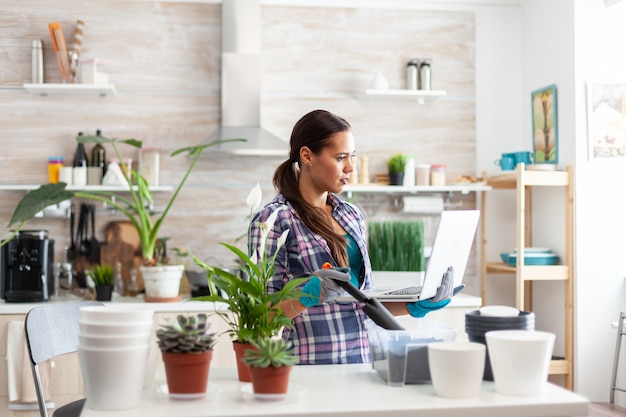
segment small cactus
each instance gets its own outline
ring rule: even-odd
[[[162,352],[179,353],[187,353],[202,352],[212,350],[217,341],[216,333],[209,332],[211,323],[207,322],[208,314],[202,313],[188,316],[180,314],[174,320],[166,318],[167,324],[158,329],[156,333],[159,348]]]
[[[249,349],[245,351],[243,361],[247,366],[261,367],[265,368],[271,366],[275,367],[286,366],[291,366],[297,364],[299,360],[295,354],[291,342],[286,341],[281,338],[261,338],[250,342],[256,349]]]

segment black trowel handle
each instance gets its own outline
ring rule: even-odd
[[[389,330],[405,330],[397,321],[387,308],[382,305],[378,299],[374,298],[368,298],[366,302],[363,305],[363,311],[377,324],[383,328]]]
[[[371,318],[376,324],[388,330],[405,330],[396,320],[394,316],[389,311],[379,300],[367,296],[348,281],[341,279],[336,279],[331,276],[328,277],[333,280],[359,302],[363,304],[363,310],[367,316]]]

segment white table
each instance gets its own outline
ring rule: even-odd
[[[398,416],[459,417],[522,417],[539,416],[543,417],[588,416],[589,401],[581,396],[549,383],[545,396],[538,397],[513,397],[495,393],[493,382],[484,382],[479,399],[453,400],[437,397],[431,384],[390,387],[377,375],[372,372],[370,364],[334,365],[296,366],[291,373],[291,383],[308,389],[303,395],[280,402],[263,402],[243,399],[234,369],[211,369],[208,395],[204,399],[192,401],[174,401],[157,393],[156,389],[146,390],[140,406],[132,410],[110,412],[96,411],[85,408],[80,417],[135,417],[139,416],[162,417],[248,416],[373,416],[394,417]]]

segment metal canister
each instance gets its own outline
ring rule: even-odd
[[[45,82],[44,81],[43,50],[43,41],[40,39],[32,40],[31,52],[32,50],[31,65],[31,82],[37,84]]]
[[[427,60],[422,61],[420,67],[420,90],[431,90],[431,63],[430,59],[425,59]]]
[[[407,64],[406,74],[407,78],[406,83],[406,88],[410,90],[414,90],[418,89],[419,81],[419,61],[415,59],[411,59]]]

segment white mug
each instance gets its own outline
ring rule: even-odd
[[[73,167],[69,166],[65,166],[60,168],[59,173],[59,182],[63,182],[67,184],[69,186],[73,185]]]

